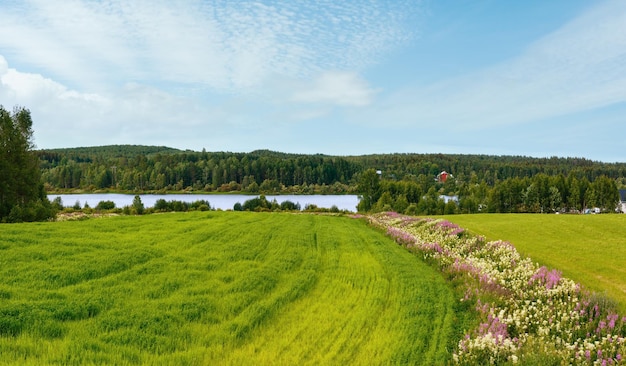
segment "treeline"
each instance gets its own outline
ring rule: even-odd
[[[77,212],[89,215],[94,213],[103,214],[101,213],[133,215],[139,215],[156,213],[173,212],[204,211],[212,210],[209,202],[205,200],[197,200],[193,202],[189,202],[174,200],[169,201],[162,199],[157,200],[154,206],[146,208],[141,199],[137,194],[133,200],[132,204],[120,208],[116,207],[115,202],[110,200],[103,200],[98,203],[95,208],[91,208],[87,203],[81,208],[79,201],[70,207],[65,207],[60,197],[55,198],[51,203],[54,208],[63,214],[72,214]],[[78,217],[83,219],[83,216]]]
[[[535,158],[519,156],[460,155],[432,154],[386,154],[355,156],[340,156],[291,154],[260,150],[248,153],[183,151],[164,147],[125,145],[103,147],[47,150],[38,151],[42,179],[47,191],[97,191],[150,192],[187,191],[216,192],[330,194],[354,193],[362,195],[360,210],[365,211],[390,209],[411,214],[427,214],[493,212],[580,212],[596,206],[605,211],[613,211],[619,200],[618,188],[625,187],[626,163],[604,163],[581,158]],[[440,180],[436,177],[443,171],[450,173],[449,179]]]
[[[86,149],[72,149],[40,151],[42,178],[48,191],[78,189],[90,191],[108,189],[112,190],[137,192],[154,191],[214,191],[223,192],[240,191],[252,193],[279,193],[283,192],[302,193],[322,193],[335,194],[348,192],[353,176],[360,171],[361,166],[345,158],[320,155],[304,155],[286,154],[267,151],[256,151],[249,153],[201,152],[162,150],[153,151],[148,154],[136,153],[146,148],[139,146],[112,146],[109,150],[102,148],[92,150]]]
[[[112,190],[138,192],[149,191],[241,191],[251,193],[354,193],[361,173],[368,169],[381,170],[381,179],[393,181],[415,181],[434,185],[434,177],[442,171],[446,171],[454,175],[455,181],[485,184],[492,187],[499,182],[513,178],[530,178],[540,174],[551,176],[574,174],[578,179],[586,178],[590,182],[601,176],[606,176],[621,185],[626,174],[626,163],[603,163],[581,158],[537,158],[513,156],[421,154],[388,154],[338,157],[339,156],[290,154],[261,150],[248,153],[183,151],[164,147],[125,145],[115,145],[102,147],[42,150],[38,151],[42,172],[42,178],[47,190]]]
[[[445,214],[486,212],[494,213],[580,213],[592,208],[605,212],[616,212],[620,198],[616,180],[603,175],[590,182],[586,176],[571,171],[568,175],[560,174],[550,176],[543,173],[523,178],[515,177],[498,181],[492,186],[483,181],[449,178],[444,182],[425,179],[405,180],[400,181],[380,179],[376,171],[368,170],[361,177],[358,190],[363,193],[358,207],[358,211],[394,211],[414,215],[441,215]]]
[[[351,161],[357,161],[365,170],[370,168],[381,170],[382,178],[391,180],[416,179],[421,175],[431,178],[443,171],[453,174],[456,179],[462,181],[483,182],[491,186],[500,181],[512,178],[529,178],[542,173],[550,176],[563,175],[568,176],[571,172],[580,177],[586,177],[590,182],[601,176],[606,176],[613,179],[621,179],[626,176],[626,163],[605,163],[577,157],[561,157],[539,158],[519,156],[472,155],[452,154],[380,154],[352,157]]]
[[[191,202],[176,200],[172,200],[158,199],[152,207],[145,207],[139,195],[135,195],[132,204],[121,207],[116,207],[115,201],[107,200],[102,200],[93,208],[86,203],[82,208],[78,200],[72,207],[65,207],[62,201],[61,197],[56,197],[50,204],[54,210],[59,212],[62,220],[81,220],[95,214],[101,215],[112,214],[137,215],[172,212],[206,211],[213,210],[208,200],[198,200]],[[288,200],[278,203],[276,199],[270,201],[262,194],[259,196],[246,200],[242,203],[238,202],[234,204],[232,210],[237,211],[272,212],[309,212],[342,214],[349,213],[349,211],[341,210],[335,205],[329,208],[324,208],[311,204],[306,205],[303,210],[299,203],[295,203]]]

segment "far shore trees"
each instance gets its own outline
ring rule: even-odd
[[[359,211],[367,211],[371,210],[374,205],[379,199],[381,195],[380,190],[380,179],[378,174],[376,170],[372,169],[368,169],[361,175],[358,181],[358,190],[360,193],[360,201],[357,207]]]
[[[11,113],[0,105],[0,222],[43,221],[55,216],[54,210],[48,199],[42,183],[38,156],[33,152],[34,144],[32,140],[33,131],[30,111],[22,107],[15,107]]]

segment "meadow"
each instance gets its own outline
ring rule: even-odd
[[[592,292],[566,276],[557,269],[538,264],[528,257],[521,255],[511,243],[501,240],[488,240],[484,236],[472,234],[456,224],[441,218],[420,218],[388,212],[368,216],[371,224],[383,230],[398,243],[441,269],[449,278],[451,282],[465,288],[465,294],[460,302],[471,303],[479,314],[480,323],[461,340],[453,357],[459,365],[513,364],[534,365],[625,365],[626,345],[626,317],[620,315],[614,301],[605,294]]]
[[[513,214],[509,215],[495,214],[481,214],[479,215],[452,215],[444,217],[449,221],[453,222],[475,234],[483,235],[489,240],[506,240],[513,244],[520,253],[545,266],[557,269],[565,276],[581,284],[588,289],[604,294],[617,302],[621,313],[626,315],[626,215],[563,215]]]
[[[191,212],[103,218],[75,221],[0,225],[0,364],[163,364],[180,365],[217,364],[223,365],[262,364],[447,364],[472,319],[442,274],[360,219],[303,214],[230,212]]]

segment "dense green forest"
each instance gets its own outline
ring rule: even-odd
[[[558,212],[581,211],[589,207],[598,207],[611,212],[619,199],[618,189],[625,185],[626,163],[604,163],[581,158],[538,158],[519,156],[461,155],[457,154],[386,154],[355,156],[341,156],[292,154],[261,150],[246,153],[179,150],[165,147],[126,145],[46,150],[38,150],[42,172],[42,179],[48,191],[88,191],[161,192],[175,191],[208,192],[360,194],[364,197],[359,207],[365,211],[391,209],[401,212],[431,214],[465,212]],[[451,174],[446,180],[436,178],[443,170]],[[368,181],[373,175],[376,179],[373,183]],[[456,196],[452,200],[441,196]]]
[[[110,146],[108,147],[47,150],[39,152],[44,182],[48,190],[80,189],[87,190],[108,189],[126,191],[183,191],[226,192],[235,191],[276,193],[290,191],[305,193],[321,192],[326,193],[346,193],[355,175],[362,169],[361,165],[346,158],[321,155],[302,155],[278,153],[264,150],[247,153],[181,151],[162,147],[130,146]]]

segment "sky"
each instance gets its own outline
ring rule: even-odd
[[[154,145],[194,150],[245,152],[261,149],[304,154],[353,155],[388,153],[427,153],[578,157],[607,162],[626,162],[626,1],[540,0],[511,1],[499,0],[281,1],[121,0],[1,0],[0,5],[0,103],[7,110],[19,105],[30,110],[33,119],[34,143],[38,149],[119,144]]]

